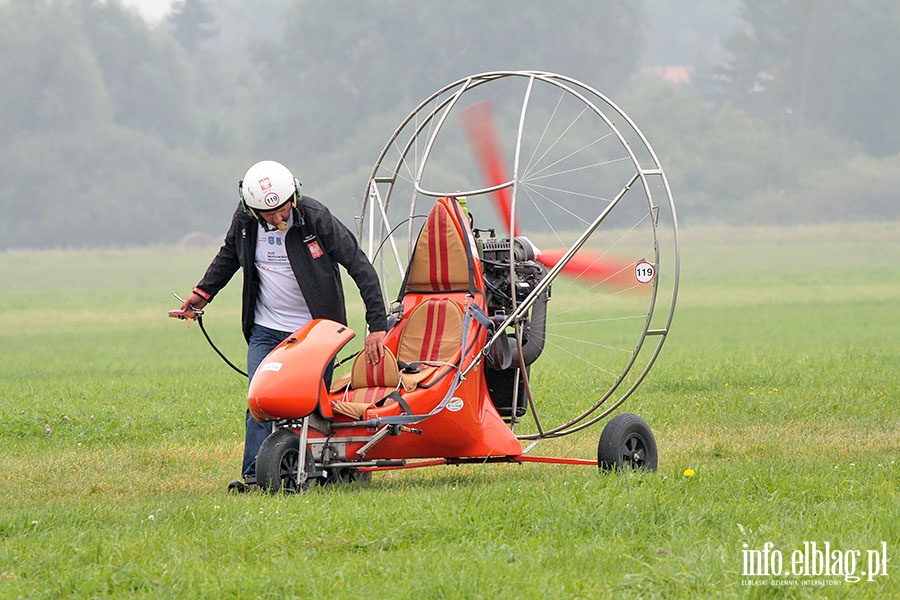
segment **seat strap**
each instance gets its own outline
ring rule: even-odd
[[[458,363],[454,363],[445,361],[428,360],[424,361],[413,361],[408,363],[398,360],[397,362],[401,373],[412,374],[418,373],[421,367],[425,366],[430,367],[439,367],[441,366],[456,367]]]
[[[407,414],[411,415],[412,411],[404,399],[403,399],[398,390],[394,390],[379,401],[374,404],[379,407],[384,405],[388,399],[392,399],[396,401]]]
[[[471,302],[468,307],[469,310],[473,318],[489,332],[492,333],[496,330],[496,324],[484,310],[475,302]]]

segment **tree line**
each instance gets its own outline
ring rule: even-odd
[[[507,0],[442,2],[438,0],[268,0],[264,2],[181,0],[165,21],[151,25],[115,0],[0,0],[0,78],[8,87],[0,97],[0,166],[1,249],[117,246],[177,242],[193,232],[219,236],[237,202],[236,183],[252,161],[275,158],[298,170],[307,191],[330,204],[348,223],[359,204],[369,169],[386,138],[407,112],[432,91],[467,74],[500,69],[537,69],[560,72],[586,82],[613,98],[644,130],[666,167],[683,222],[784,223],[900,218],[893,185],[900,177],[900,110],[892,100],[900,51],[893,41],[900,32],[900,5],[888,0],[823,4],[814,0],[730,1],[736,11],[727,30],[702,29],[714,2],[696,2],[690,9],[675,0],[624,3],[613,0]],[[646,68],[647,48],[664,48],[672,46],[691,80],[672,84]]]

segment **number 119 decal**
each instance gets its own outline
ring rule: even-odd
[[[656,275],[656,270],[654,265],[644,260],[640,260],[635,266],[635,276],[638,282],[642,284],[646,284],[652,282]]]

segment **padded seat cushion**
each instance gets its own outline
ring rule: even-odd
[[[469,289],[469,258],[464,241],[447,208],[443,203],[436,203],[429,215],[418,238],[410,265],[407,281],[407,290],[411,292],[422,291],[432,292]]]
[[[443,362],[451,359],[461,347],[463,313],[457,303],[447,298],[430,298],[416,306],[410,314],[401,332],[398,349],[398,359],[406,363],[419,362]]]
[[[356,389],[374,387],[385,387],[396,388],[399,383],[399,372],[396,358],[391,350],[385,346],[383,359],[377,364],[370,364],[366,359],[364,351],[357,355],[352,366],[350,385],[351,389]]]
[[[401,372],[403,387],[408,391],[415,388],[420,382],[426,379],[443,363],[453,360],[461,348],[463,316],[462,310],[456,302],[447,298],[429,298],[416,306],[406,319],[401,332],[398,349],[398,360],[404,363],[435,363],[431,365],[420,365],[415,373]]]
[[[350,376],[349,389],[341,400],[332,402],[332,411],[356,419],[362,419],[367,409],[398,388],[400,384],[400,377],[396,358],[390,348],[384,348],[384,357],[376,366],[367,362],[364,352],[360,352],[354,360]]]

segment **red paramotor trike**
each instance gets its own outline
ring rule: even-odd
[[[505,71],[473,75],[443,87],[413,110],[388,140],[368,180],[357,232],[381,278],[391,313],[385,360],[373,368],[361,354],[327,390],[322,376],[355,334],[348,326],[325,320],[312,321],[283,342],[260,365],[249,387],[249,408],[255,418],[275,423],[257,458],[257,482],[268,491],[300,491],[315,482],[354,482],[377,470],[472,462],[547,462],[655,470],[657,463],[656,443],[649,427],[637,414],[622,413],[609,420],[600,436],[597,459],[540,457],[531,452],[540,441],[577,432],[610,415],[637,389],[653,365],[669,332],[677,295],[679,266],[678,231],[671,192],[659,160],[634,122],[604,95],[573,79],[543,71]]]

